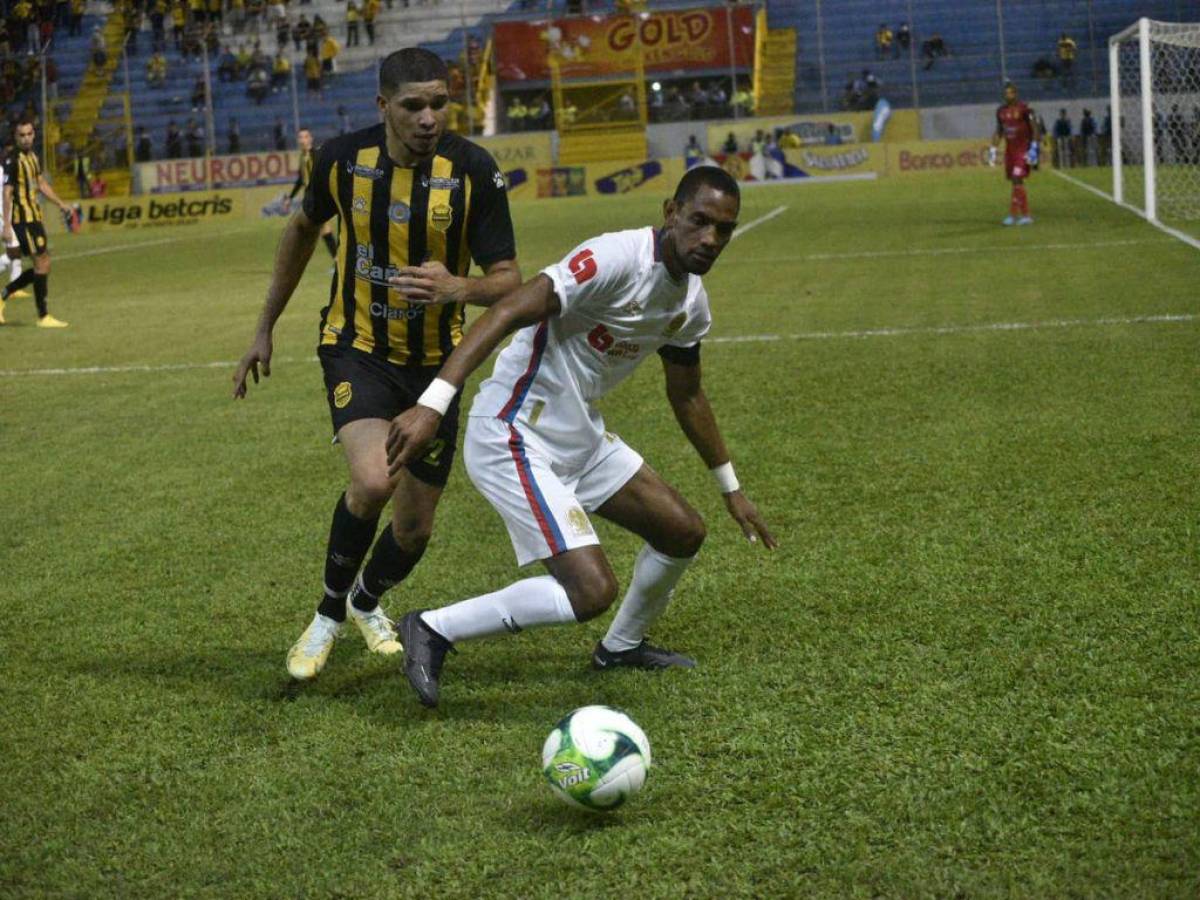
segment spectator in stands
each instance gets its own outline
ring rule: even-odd
[[[308,92],[314,92],[320,94],[322,87],[322,68],[321,63],[315,52],[309,51],[305,59],[304,67],[306,82],[306,87]]]
[[[620,114],[620,118],[625,121],[636,118],[637,114],[637,103],[631,91],[626,90],[621,93],[618,99],[617,107]],[[535,113],[531,108],[530,114],[531,116]]]
[[[68,35],[72,37],[82,36],[82,23],[86,7],[86,0],[70,0],[70,22],[68,30]]]
[[[95,26],[90,41],[92,65],[99,69],[103,69],[107,62],[107,46],[100,26]]]
[[[1055,141],[1055,168],[1069,168],[1072,164],[1071,144],[1072,126],[1067,110],[1063,108],[1054,124],[1053,134]]]
[[[316,14],[312,21],[311,38],[315,38],[319,47],[320,42],[324,40],[328,35],[328,26],[320,14]]]
[[[207,91],[203,75],[196,77],[191,94],[191,107],[193,112],[200,112],[206,105]]]
[[[710,115],[721,117],[728,116],[728,95],[722,81],[718,79],[709,90],[707,100],[710,110]]]
[[[1043,57],[1038,59],[1033,63],[1031,73],[1033,78],[1041,80],[1049,80],[1058,77],[1058,70],[1057,65]]]
[[[146,133],[144,126],[139,125],[135,129],[135,142],[134,157],[136,162],[147,162],[152,160],[152,145],[149,137]]]
[[[696,135],[691,134],[684,149],[685,166],[689,168],[701,162],[706,155],[703,149],[699,144]]]
[[[1082,145],[1083,161],[1085,165],[1094,166],[1099,164],[1099,146],[1097,134],[1097,125],[1090,109],[1084,108],[1079,130]]]
[[[1099,157],[1099,163],[1102,165],[1111,165],[1112,161],[1111,157],[1112,127],[1111,106],[1106,106],[1106,113],[1100,128],[1100,137],[1099,144],[1100,148]]]
[[[885,23],[881,23],[878,28],[875,34],[876,59],[884,59],[894,54],[894,46],[895,36],[891,28]]]
[[[146,67],[146,79],[149,86],[154,87],[161,87],[165,84],[168,68],[168,64],[164,55],[161,51],[157,51],[147,60]]]
[[[379,0],[365,0],[362,9],[362,17],[369,45],[373,45],[375,41],[375,23],[379,10]]]
[[[241,43],[238,47],[235,59],[235,77],[239,79],[247,75],[253,60],[253,55],[245,43]]]
[[[828,123],[823,142],[826,146],[837,146],[842,144],[842,139],[837,127],[834,123]]]
[[[336,113],[338,120],[339,136],[350,133],[353,129],[350,117],[347,108],[343,105],[339,105],[336,109]]]
[[[928,70],[932,68],[937,58],[942,57],[948,57],[950,54],[945,41],[939,33],[934,33],[930,38],[922,43],[922,57],[925,61],[923,69]]]
[[[229,7],[229,13],[230,25],[235,35],[240,35],[244,32],[246,16],[245,11],[245,4],[244,0],[230,0]]]
[[[91,161],[85,150],[76,153],[72,159],[71,168],[72,174],[76,181],[79,193],[81,198],[86,198],[90,196],[91,166]]]
[[[171,9],[172,35],[175,48],[178,52],[183,52],[183,41],[186,23],[186,10],[183,2],[175,2]]]
[[[302,13],[298,20],[292,28],[291,35],[294,46],[296,52],[300,52],[307,42],[311,32],[311,26],[306,16]]]
[[[864,69],[862,73],[862,79],[864,87],[861,100],[862,105],[861,109],[873,110],[879,99],[880,91],[882,83],[872,71],[868,69]]]
[[[237,154],[241,152],[240,137],[240,129],[237,118],[230,116],[227,131],[228,154]]]
[[[223,4],[222,0],[207,0],[207,5],[208,21],[220,27],[223,23]]]
[[[517,94],[508,104],[506,108],[506,115],[509,126],[509,130],[515,132],[524,130],[528,110],[521,97]]]
[[[277,51],[286,50],[290,38],[291,28],[285,13],[283,17],[277,21],[276,28],[276,47]]]
[[[728,133],[727,137],[722,145],[722,152],[726,154],[736,154],[738,151],[738,146],[735,134],[732,131]]]
[[[285,125],[282,117],[277,117],[273,129],[273,137],[274,147],[276,151],[284,151],[287,147],[287,142]]]
[[[218,82],[227,82],[237,80],[238,76],[238,60],[232,50],[228,45],[224,45],[218,59],[217,70]]]
[[[907,54],[911,45],[911,30],[908,22],[902,22],[899,26],[896,32],[896,42],[899,50]]]
[[[703,118],[707,116],[708,93],[703,87],[699,80],[694,80],[692,84],[687,98],[690,106],[692,118]]]
[[[783,149],[798,149],[802,147],[802,142],[799,135],[795,131],[789,130],[784,130],[779,140],[779,147]]]
[[[357,4],[352,0],[348,0],[346,7],[346,47],[359,46],[359,29],[360,13]]]
[[[277,93],[286,88],[291,75],[291,64],[286,54],[284,49],[281,48],[277,53],[273,61],[272,68],[271,81],[272,91]]]
[[[187,123],[187,129],[186,136],[188,155],[193,158],[204,156],[204,130],[198,121],[194,119],[189,119]]]
[[[732,98],[733,114],[736,116],[744,116],[753,115],[754,109],[754,98],[749,82],[740,79]]]
[[[165,49],[166,40],[165,35],[165,18],[168,11],[166,0],[153,0],[149,7],[152,35],[152,48],[156,53]]]
[[[255,101],[256,105],[261,105],[270,93],[270,76],[266,68],[256,65],[251,70],[247,80],[247,95]]]
[[[544,93],[538,98],[536,109],[532,104],[529,108],[528,117],[533,127],[537,129],[547,130],[553,128],[553,111],[549,100]]]
[[[1074,62],[1077,54],[1077,43],[1064,31],[1059,37],[1057,44],[1057,55],[1060,72],[1064,86],[1070,86],[1074,81],[1073,71]]]
[[[27,0],[18,0],[10,8],[9,13],[11,32],[10,39],[14,46],[14,50],[18,52],[27,49],[31,52],[37,51],[29,42],[29,26],[36,21],[33,4]]]
[[[762,154],[766,146],[766,136],[762,129],[756,130],[755,135],[751,140],[748,149],[752,156],[757,156]]]
[[[107,186],[98,170],[92,173],[88,186],[88,195],[92,198],[104,198],[107,194]]]
[[[175,121],[170,119],[167,126],[165,144],[166,157],[170,159],[176,159],[183,157],[183,140],[182,135]]]
[[[325,75],[333,75],[336,71],[336,59],[340,52],[340,47],[336,40],[329,34],[321,41],[320,50],[320,55],[322,70]]]

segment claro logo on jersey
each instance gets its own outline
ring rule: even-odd
[[[373,245],[356,244],[355,275],[357,279],[387,287],[393,291],[397,290],[389,283],[389,279],[399,276],[399,267],[391,265],[385,267],[377,265],[374,260]],[[413,319],[422,315],[424,310],[419,306],[396,307],[373,300],[369,306],[370,317],[390,320]]]

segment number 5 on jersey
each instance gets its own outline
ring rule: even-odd
[[[596,275],[598,270],[593,253],[590,249],[584,249],[570,259],[568,265],[578,284],[582,285]]]

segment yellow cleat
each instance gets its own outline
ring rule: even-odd
[[[369,612],[362,612],[348,602],[348,612],[361,633],[370,652],[386,655],[390,655],[401,652],[403,648],[399,641],[393,624],[383,611],[382,607],[378,605]]]
[[[30,291],[26,288],[22,288],[15,291],[10,294],[10,298],[30,298],[32,295]]]
[[[6,320],[4,315],[5,301],[2,299],[0,299],[0,325],[6,324]]]
[[[340,629],[340,623],[318,613],[287,655],[287,668],[290,675],[296,680],[309,680],[316,677],[324,666]]]
[[[42,328],[64,328],[68,327],[68,323],[48,314],[39,318],[37,322],[37,327]]]

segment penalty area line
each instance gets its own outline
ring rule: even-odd
[[[237,233],[251,230],[250,225],[241,227],[225,228],[218,232],[212,232],[182,236],[167,237],[151,240],[91,249],[70,253],[54,254],[54,259],[62,261],[120,252],[195,240],[209,239],[226,236],[232,233]]]
[[[1200,251],[1200,240],[1155,220],[1149,219],[1143,211],[1127,203],[1117,202],[1112,195],[1056,169],[1052,169],[1052,174],[1077,186],[1111,203],[1132,212],[1157,229],[1174,238]]]
[[[743,235],[757,226],[777,217],[787,210],[787,205],[781,205],[752,221],[738,227],[734,232],[730,239],[731,241]]]
[[[734,344],[813,340],[856,339],[929,335],[934,336],[994,332],[1012,332],[1070,328],[1154,324],[1180,324],[1200,321],[1200,314],[1180,313],[1088,319],[1072,319],[905,328],[883,328],[856,330],[709,337],[704,344]],[[221,369],[235,370],[238,361],[227,360],[195,363],[161,364],[134,364],[119,366],[90,366],[86,367],[0,370],[0,377],[85,375],[164,372]],[[319,358],[315,356],[275,359],[273,365],[317,362]]]

